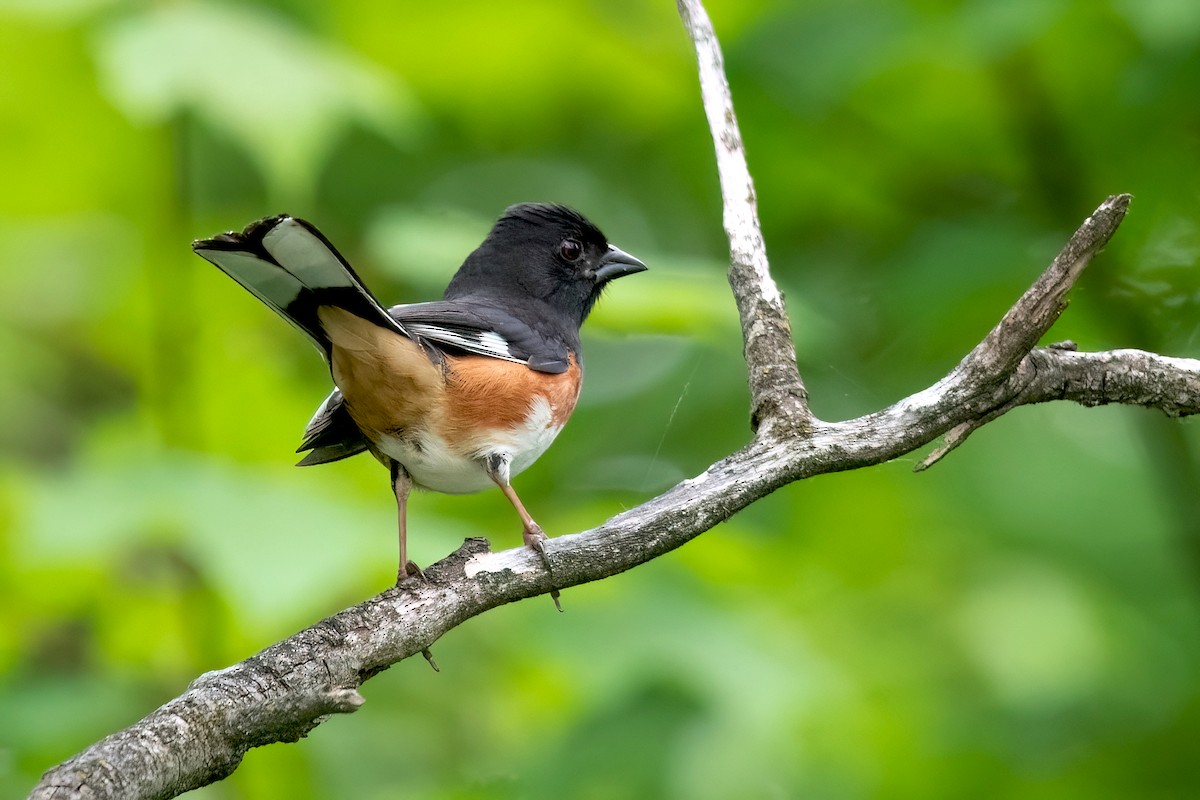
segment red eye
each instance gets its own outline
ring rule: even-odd
[[[583,248],[581,244],[577,239],[569,238],[562,241],[560,245],[560,253],[563,259],[569,262],[573,262],[579,259],[583,253]]]

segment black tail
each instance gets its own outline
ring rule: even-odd
[[[286,214],[254,222],[241,233],[230,232],[192,243],[195,252],[215,265],[305,334],[328,356],[331,344],[318,319],[317,311],[320,306],[335,306],[405,335],[405,331],[388,314],[329,241],[310,223]]]

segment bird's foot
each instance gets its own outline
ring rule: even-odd
[[[546,547],[548,538],[537,523],[531,520],[525,526],[523,532],[523,538],[525,545],[536,552],[548,572],[553,573]],[[556,589],[552,589],[550,595],[557,609],[561,614],[563,610],[560,600],[560,592]]]
[[[549,539],[537,523],[531,520],[523,529],[523,539],[526,546],[532,549],[538,554],[540,559],[547,570],[552,572],[552,568],[548,556],[546,549],[546,543]]]
[[[425,574],[415,562],[409,560],[400,566],[397,575],[396,585],[398,586],[411,578],[418,578],[423,581],[427,580]]]
[[[400,566],[397,576],[397,587],[411,579],[418,579],[423,582],[427,580],[423,571],[413,561],[409,560]],[[440,672],[440,668],[435,659],[430,649],[426,648],[420,652],[435,672]]]

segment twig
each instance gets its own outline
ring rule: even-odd
[[[1067,306],[1066,296],[1092,259],[1112,237],[1123,220],[1131,201],[1129,193],[1109,197],[1076,231],[1050,265],[989,333],[943,381],[946,391],[964,390],[968,395],[976,395],[1021,372],[1020,365],[1040,339],[1045,335]],[[915,472],[927,469],[965,441],[972,432],[1026,401],[1017,392],[986,409],[977,416],[960,423],[947,432],[944,442],[915,467]]]

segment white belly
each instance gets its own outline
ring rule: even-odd
[[[484,461],[490,456],[504,454],[510,458],[510,476],[516,476],[544,454],[563,426],[555,424],[549,402],[544,397],[537,397],[522,425],[514,429],[500,432],[452,447],[434,433],[426,431],[412,444],[398,437],[382,436],[378,445],[383,452],[404,466],[417,486],[444,493],[457,494],[476,492],[494,486],[484,467]]]

